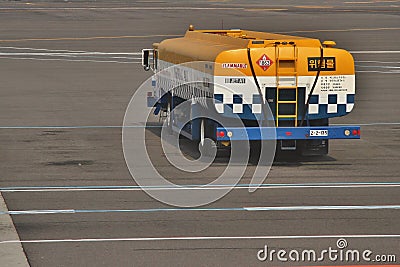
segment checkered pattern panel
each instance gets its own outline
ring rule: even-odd
[[[343,115],[349,112],[353,109],[354,103],[354,94],[329,94],[327,95],[312,95],[310,99],[308,113],[310,115],[317,115],[321,116],[338,114]],[[246,113],[247,111],[254,114],[261,114],[262,110],[262,103],[260,95],[256,94],[253,94],[252,98],[247,100],[247,102],[243,100],[243,96],[240,94],[233,94],[228,97],[223,94],[214,94],[214,99],[215,107],[218,113],[224,113],[227,106],[234,113]]]
[[[225,113],[225,108],[229,108],[234,113],[245,113],[246,111],[250,111],[254,114],[261,114],[262,107],[262,103],[260,95],[256,94],[255,93],[249,101],[243,101],[243,94],[233,94],[232,96],[228,97],[221,94],[214,94],[214,101],[215,107],[218,113]]]
[[[321,114],[345,114],[349,112],[353,109],[354,103],[354,94],[329,94],[327,95],[312,95],[310,99],[308,112],[310,115]]]

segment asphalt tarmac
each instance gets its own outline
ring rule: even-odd
[[[0,240],[1,253],[21,242],[30,266],[246,266],[289,265],[335,265],[382,264],[375,255],[387,256],[385,264],[400,264],[400,107],[400,50],[400,1],[334,1],[323,4],[318,1],[247,1],[38,1],[1,1],[0,9],[0,188],[20,239]],[[286,157],[275,161],[263,187],[250,194],[247,187],[255,166],[250,166],[237,187],[220,200],[199,209],[176,209],[153,199],[137,187],[125,164],[121,140],[123,118],[130,99],[141,83],[151,75],[141,67],[138,52],[163,39],[183,35],[190,23],[199,29],[238,28],[306,36],[336,41],[338,47],[351,51],[356,61],[357,92],[355,109],[350,115],[332,120],[332,124],[357,124],[362,126],[362,140],[337,140],[331,142],[329,156],[304,158]],[[154,166],[174,182],[182,184],[204,184],[210,182],[224,170],[229,159],[222,154],[204,174],[182,173],[168,164],[159,146],[159,128],[146,129],[146,141]],[[272,260],[259,261],[256,254],[266,246],[270,250],[314,250],[318,253],[327,249],[372,251],[371,261],[330,260],[326,254],[322,261],[279,261],[275,252]],[[337,243],[342,237],[348,245],[340,249]],[[185,150],[194,149],[193,145],[183,139]],[[1,260],[0,266],[13,266],[13,262]],[[221,190],[215,186],[207,190]],[[394,254],[397,261],[389,261]]]

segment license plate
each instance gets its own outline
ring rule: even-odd
[[[310,130],[310,136],[328,136],[328,130]]]

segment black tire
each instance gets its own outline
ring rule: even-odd
[[[167,111],[166,121],[167,129],[167,133],[171,135],[173,134],[172,125],[172,118],[171,114],[172,108],[171,110],[172,101],[172,97],[169,97],[167,105],[167,109],[166,113]]]
[[[199,150],[201,154],[201,155],[208,156],[212,156],[213,154],[213,152],[212,152],[215,148],[216,146],[214,141],[210,139],[209,135],[207,133],[206,125],[206,121],[205,119],[201,119],[200,126],[200,132],[199,137],[200,135],[199,144]]]

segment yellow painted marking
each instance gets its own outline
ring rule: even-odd
[[[245,11],[251,11],[249,12],[260,11],[288,11],[288,9],[280,8],[251,8],[249,9],[245,9]]]
[[[316,9],[331,8],[333,8],[333,6],[295,6],[295,8],[301,8]]]
[[[353,1],[355,2],[350,1],[352,2],[344,2],[347,4],[370,4],[373,3],[369,1],[363,2],[359,2]]]
[[[174,7],[161,6],[157,7],[102,7],[88,6],[86,7],[38,7],[28,8],[0,7],[1,12],[2,11],[49,11],[47,12],[54,11],[56,12],[61,11],[70,11],[93,10],[108,10],[106,11],[115,10],[120,11],[120,10],[124,11],[137,10],[169,10],[173,11],[178,10],[242,10],[245,8],[239,7],[191,7],[187,6],[187,7],[182,6]]]
[[[6,39],[0,40],[0,42],[13,42],[34,41],[55,41],[76,40],[86,40],[107,39],[115,39],[136,38],[142,38],[163,37],[177,37],[181,35],[174,35],[160,34],[158,35],[144,35],[128,36],[130,35],[124,36],[104,36],[84,37],[70,37],[50,38],[33,38],[13,39]]]
[[[366,10],[358,9],[357,12],[374,13],[393,13],[393,11],[391,10]],[[339,10],[342,12],[354,12],[354,10]],[[378,7],[376,6],[369,6],[372,7]],[[365,7],[369,7],[367,6],[362,6]]]

